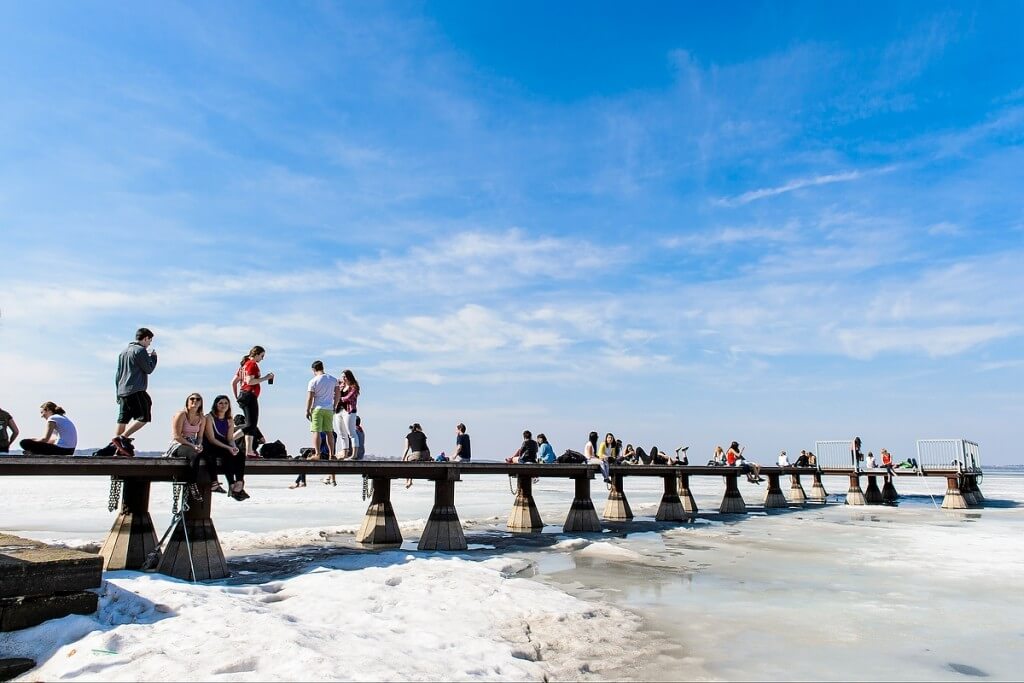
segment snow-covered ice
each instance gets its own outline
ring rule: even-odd
[[[401,550],[374,553],[359,549],[352,536],[365,510],[357,478],[290,491],[285,478],[253,478],[245,504],[218,498],[212,512],[235,576],[203,586],[138,572],[107,573],[98,614],[57,620],[0,638],[3,655],[34,657],[41,665],[22,679],[160,680],[685,679],[1016,679],[1024,668],[1024,632],[1018,624],[1024,605],[1024,476],[989,475],[982,487],[990,503],[984,510],[940,511],[944,481],[900,479],[901,506],[847,508],[837,504],[725,517],[710,512],[685,525],[657,524],[651,518],[661,494],[661,480],[626,480],[626,492],[638,517],[632,523],[606,523],[605,533],[572,537],[549,525],[544,534],[512,535],[503,528],[513,497],[499,477],[468,477],[457,485],[456,501],[471,549],[457,554],[418,553],[414,544],[431,507],[433,489],[424,483],[392,493],[406,543]],[[98,548],[114,516],[106,511],[106,482],[95,479],[26,479],[8,480],[4,527],[13,533],[88,548]],[[534,488],[542,518],[551,526],[562,522],[572,498],[571,482],[543,479]],[[695,479],[692,487],[701,510],[716,510],[722,494],[721,481]],[[151,509],[160,532],[168,519],[169,486],[154,485]],[[756,505],[764,488],[742,486],[748,504]],[[844,481],[826,478],[826,487],[843,492]]]

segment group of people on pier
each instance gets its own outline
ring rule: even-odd
[[[242,358],[231,382],[231,392],[242,415],[234,416],[230,396],[217,394],[206,413],[202,394],[192,393],[185,398],[184,406],[174,413],[167,456],[187,458],[193,479],[210,481],[214,490],[245,501],[245,460],[260,457],[255,448],[264,440],[259,428],[259,399],[263,385],[274,385],[274,372],[263,373],[259,365],[265,358],[266,350],[257,344]],[[300,457],[311,459],[361,460],[365,453],[365,433],[356,409],[361,388],[352,370],[344,369],[339,379],[327,373],[321,360],[311,363],[312,378],[308,382],[304,414],[310,425],[312,448],[304,449]],[[118,412],[111,444],[95,454],[128,457],[135,455],[133,435],[152,421],[152,400],[148,392],[148,378],[157,368],[158,356],[152,345],[155,334],[143,326],[118,357],[115,381]],[[524,430],[522,442],[506,463],[589,463],[599,465],[606,483],[610,483],[610,465],[688,465],[687,446],[679,446],[673,456],[652,445],[649,450],[623,442],[610,432],[601,441],[597,431],[590,432],[581,452],[569,449],[557,457],[546,435]],[[72,455],[77,447],[77,430],[63,408],[50,400],[40,405],[40,415],[46,422],[46,432],[40,439],[21,439],[23,453],[41,455]],[[413,423],[404,441],[403,461],[443,461],[468,462],[472,459],[471,441],[464,423],[456,424],[456,446],[450,458],[443,452],[433,459],[421,424]],[[745,459],[742,447],[734,440],[727,449],[717,446],[708,466],[738,467],[751,483],[763,483],[759,464]],[[893,469],[892,455],[882,448],[880,464],[871,452],[864,457],[859,436],[849,446],[857,467]],[[0,408],[0,453],[5,453],[21,433],[13,417]],[[803,450],[792,466],[816,467],[816,454]],[[778,466],[791,466],[785,450],[778,457]],[[291,488],[306,486],[305,474],[300,474]],[[217,474],[224,473],[229,488],[222,488]],[[323,482],[337,485],[333,474]]]

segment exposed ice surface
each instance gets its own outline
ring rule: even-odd
[[[900,507],[810,506],[766,513],[757,506],[765,489],[742,484],[751,515],[718,516],[723,484],[703,477],[690,480],[702,515],[681,526],[652,521],[662,489],[660,479],[627,478],[626,491],[638,519],[628,523],[606,523],[605,532],[577,538],[549,525],[543,534],[512,535],[503,530],[513,497],[500,477],[468,477],[457,485],[456,503],[472,549],[451,556],[413,551],[432,502],[432,485],[419,481],[409,492],[395,485],[392,496],[406,542],[401,551],[361,551],[352,537],[366,508],[357,478],[339,477],[338,488],[311,481],[307,489],[288,490],[285,477],[252,477],[246,503],[217,498],[212,513],[235,576],[203,586],[138,572],[107,573],[98,615],[70,617],[0,637],[4,656],[31,656],[41,663],[23,680],[84,679],[204,680],[493,679],[867,679],[916,680],[1019,679],[1024,666],[1024,476],[1006,474],[984,478],[985,510],[940,511],[944,480],[900,478]],[[23,536],[97,548],[114,518],[106,509],[106,481],[89,478],[7,478],[3,529]],[[543,479],[534,488],[541,516],[550,525],[562,523],[572,498],[572,481]],[[169,485],[156,484],[150,506],[160,533],[169,519]],[[841,494],[846,480],[832,477],[825,486]],[[593,497],[600,512],[605,494],[597,480]]]

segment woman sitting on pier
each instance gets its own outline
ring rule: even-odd
[[[604,480],[607,485],[611,483],[609,471],[609,466],[607,461],[598,457],[598,432],[592,431],[588,436],[588,440],[584,448],[584,456],[588,464],[599,464]]]
[[[234,427],[230,401],[226,395],[218,395],[214,400],[209,413],[206,417],[203,437],[203,447],[207,458],[215,462],[219,456],[229,487],[228,493],[233,499],[241,501],[250,497],[244,490],[245,455],[235,446],[231,436]],[[215,483],[214,490],[220,489],[219,483]]]
[[[431,458],[426,436],[419,423],[415,423],[409,427],[409,433],[405,438],[405,448],[403,454],[403,461],[429,461]],[[406,479],[406,489],[412,486],[412,479]]]
[[[49,401],[40,405],[40,417],[46,420],[47,427],[46,432],[41,439],[24,439],[19,442],[24,455],[73,455],[74,451],[77,446],[77,431],[71,420],[66,417],[64,409],[53,402]]]
[[[192,393],[186,398],[184,408],[175,413],[172,419],[172,439],[165,456],[187,458],[189,467],[191,483],[217,481],[215,457],[204,456],[202,438],[206,422],[203,412],[203,398],[197,393]],[[223,492],[223,488],[218,484],[211,489],[217,492]]]
[[[760,483],[764,481],[759,475],[760,465],[756,463],[748,463],[743,455],[743,450],[736,441],[733,441],[726,455],[726,464],[729,466],[734,466],[739,468],[741,472],[745,474],[750,483]]]

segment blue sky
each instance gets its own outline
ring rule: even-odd
[[[361,378],[369,451],[398,456],[406,424],[422,422],[435,452],[452,447],[454,423],[466,421],[481,457],[505,457],[526,428],[547,433],[557,450],[580,447],[591,428],[646,446],[692,444],[699,456],[735,438],[761,461],[826,440],[860,435],[869,449],[910,455],[916,438],[967,437],[980,442],[986,462],[1021,462],[1024,361],[1024,145],[1024,9],[1019,3],[860,3],[846,7],[808,3],[451,3],[167,4],[142,8],[99,3],[0,4],[0,222],[6,259],[0,274],[0,402],[29,434],[41,431],[35,407],[46,399],[66,405],[87,446],[103,445],[112,430],[114,358],[140,324],[155,329],[161,364],[152,380],[157,423],[139,434],[143,448],[164,447],[171,415],[189,391],[224,393],[240,356],[254,343],[268,347],[266,367],[279,375],[263,400],[265,431],[297,450],[308,438],[302,410],[309,362],[321,357],[335,373],[348,366]]]

